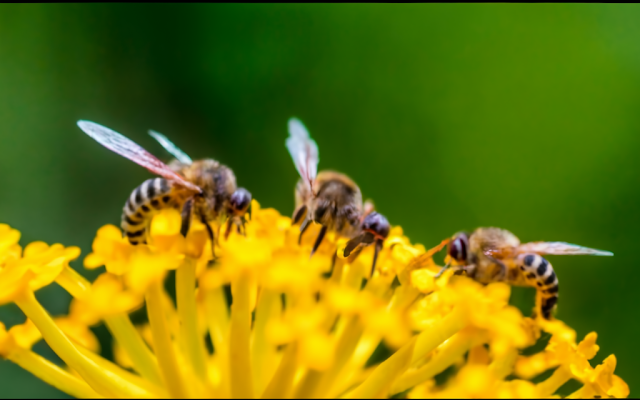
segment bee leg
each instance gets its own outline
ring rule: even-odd
[[[226,225],[227,225],[226,228],[224,238],[225,236],[225,240],[228,240],[228,238],[231,232],[232,223],[233,223],[231,218],[229,218]]]
[[[383,241],[379,239],[377,241],[376,239],[374,254],[372,268],[370,277],[372,277],[375,271],[376,264],[379,253],[382,249]]]
[[[464,275],[468,276],[473,279],[475,269],[474,265],[473,268],[463,267],[455,266],[457,267],[453,267],[454,273],[454,275]]]
[[[364,237],[366,233],[361,233],[361,234],[355,237],[348,241],[346,245],[343,253],[344,257],[349,257],[349,256],[363,241]]]
[[[201,221],[205,226],[207,230],[207,232],[211,242],[211,248],[213,260],[217,258],[215,254],[215,238],[213,230],[207,220],[203,217],[202,216]]]
[[[327,229],[327,227],[326,226],[322,226],[312,250],[310,257],[313,256],[313,255],[318,248],[322,241],[326,233]]]
[[[192,199],[187,200],[183,206],[181,214],[182,220],[181,228],[180,233],[185,237],[186,237],[190,228],[192,210],[193,206],[193,197]]]
[[[494,263],[500,267],[500,270],[495,274],[496,275],[492,278],[497,281],[504,281],[506,277],[507,272],[507,268],[505,264],[501,261],[491,256],[487,255],[486,256],[490,261]]]
[[[292,218],[292,225],[294,225],[299,222],[299,220],[303,217],[307,210],[307,206],[305,205],[303,205],[298,208],[298,209],[294,211],[294,214]]]
[[[312,219],[306,219],[302,224],[300,228],[300,233],[299,237],[298,244],[300,244],[302,239],[303,234],[310,225],[312,221],[310,220]]]
[[[447,263],[444,267],[442,267],[440,271],[434,276],[434,279],[436,279],[440,277],[451,265],[451,263]]]
[[[337,261],[338,255],[337,250],[333,255],[332,257],[331,266],[329,273],[329,275],[330,277],[333,273],[335,266],[335,265]]]
[[[365,246],[374,242],[375,238],[373,234],[369,232],[364,232],[359,235],[355,237],[348,241],[345,247],[344,253],[344,257],[349,257],[352,252],[361,244]]]

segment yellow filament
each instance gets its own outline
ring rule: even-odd
[[[276,293],[267,289],[262,289],[256,309],[254,327],[252,331],[251,349],[252,353],[254,387],[257,393],[262,393],[274,370],[270,367],[275,364],[277,354],[274,346],[270,345],[267,341],[266,336],[266,327],[269,320],[278,317],[280,309],[280,296]]]
[[[7,358],[43,381],[56,388],[76,398],[100,398],[102,397],[83,381],[37,354],[29,350],[18,348],[17,350],[9,354]]]
[[[229,376],[229,355],[228,351],[229,331],[229,317],[228,310],[223,289],[220,287],[215,289],[207,291],[204,296],[204,303],[209,331],[214,349],[214,353],[220,369],[220,378],[222,393],[222,397],[230,397]]]
[[[229,343],[230,347],[230,389],[232,398],[253,398],[254,396],[252,377],[252,369],[250,353],[251,309],[250,305],[251,301],[251,296],[250,289],[252,286],[249,274],[244,273],[235,281],[231,284],[233,301],[231,307],[230,339]]]
[[[320,397],[315,395],[316,390],[322,378],[323,373],[317,370],[309,369],[302,378],[295,389],[294,398],[313,398]]]
[[[120,314],[111,316],[105,318],[105,322],[108,328],[116,340],[124,349],[133,363],[134,367],[144,378],[157,385],[163,386],[163,382],[158,367],[156,359],[135,328],[126,314]]]
[[[292,388],[297,367],[296,357],[297,353],[297,343],[294,342],[287,345],[279,365],[270,382],[261,397],[262,399],[275,398],[287,398]]]
[[[101,357],[101,356],[81,346],[78,346],[78,350],[86,357],[100,366],[103,370],[111,372],[111,373],[120,375],[127,379],[127,380],[151,393],[153,397],[167,397],[167,392],[163,388],[159,387],[139,376],[128,371],[124,370],[114,363]]]
[[[316,391],[317,396],[322,397],[331,389],[346,363],[350,360],[359,342],[363,332],[363,328],[358,318],[352,317],[347,323],[344,330],[340,336],[337,343],[335,353],[335,360],[331,369],[324,372],[322,379]]]
[[[353,288],[360,289],[362,282],[363,277],[361,269],[356,268],[356,266],[352,264],[348,264],[344,270],[343,269],[342,283],[344,286]]]
[[[409,284],[397,286],[387,308],[390,310],[403,310],[413,303],[420,293],[419,291]]]
[[[566,368],[560,365],[554,372],[551,376],[544,381],[537,384],[538,394],[542,397],[546,397],[552,395],[558,389],[568,381],[572,376],[571,372]]]
[[[204,338],[200,336],[198,326],[195,294],[196,276],[195,278],[196,261],[190,257],[186,257],[183,263],[176,271],[176,297],[179,319],[180,317],[180,336],[189,361],[195,373],[202,383],[206,384],[208,380],[208,375],[205,357]]]
[[[163,305],[163,292],[162,283],[159,281],[154,283],[147,289],[146,300],[148,316],[153,338],[154,348],[164,382],[167,389],[170,395],[175,398],[182,398],[186,397],[186,392],[174,348],[171,338],[167,321],[164,314]]]
[[[351,398],[376,398],[386,396],[390,386],[399,375],[409,368],[416,341],[415,337],[378,366],[375,369],[367,378],[367,379],[347,396]]]
[[[512,371],[518,355],[518,350],[514,348],[510,348],[508,352],[501,357],[493,361],[488,367],[494,372],[495,377],[499,379],[503,379],[507,377]]]
[[[448,339],[465,326],[466,320],[466,316],[464,310],[457,306],[452,312],[436,323],[431,327],[426,329],[418,335],[417,343],[416,344],[412,361],[412,366],[421,360],[438,346]]]
[[[88,295],[91,290],[91,283],[75,271],[74,269],[67,265],[57,277],[55,281],[75,298],[81,299]]]
[[[77,371],[88,384],[101,395],[111,397],[153,397],[151,392],[127,380],[123,373],[105,369],[82,354],[58,327],[46,311],[36,299],[32,291],[26,289],[21,295],[16,297],[15,302],[27,316],[36,326],[49,346],[72,368]]]
[[[353,355],[343,371],[338,377],[331,391],[327,392],[327,397],[336,397],[354,387],[354,385],[362,382],[364,372],[366,363],[369,359],[381,341],[380,334],[365,331],[362,336],[355,350]]]
[[[475,331],[471,332],[459,332],[440,346],[437,352],[429,362],[417,369],[408,371],[401,376],[393,385],[390,394],[394,394],[402,392],[433,377],[442,372],[464,355],[469,349],[479,341],[479,332]]]
[[[572,399],[580,399],[595,398],[595,392],[591,386],[589,385],[583,385],[582,387],[565,398]]]

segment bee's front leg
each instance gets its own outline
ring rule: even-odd
[[[453,271],[453,275],[463,275],[468,276],[472,278],[475,274],[476,267],[475,263],[470,265],[462,266],[455,266],[451,268],[454,272]]]
[[[498,266],[497,270],[494,274],[492,278],[496,281],[505,281],[507,276],[507,268],[505,264],[501,261],[491,256],[487,255],[485,256],[493,263]]]

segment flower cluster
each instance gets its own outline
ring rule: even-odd
[[[93,252],[84,259],[85,268],[105,268],[105,272],[91,284],[68,265],[80,255],[79,248],[35,242],[21,249],[18,231],[0,224],[0,304],[14,302],[28,318],[23,324],[7,328],[0,323],[0,355],[24,368],[42,380],[75,397],[378,397],[401,396],[412,398],[449,397],[550,397],[571,378],[583,384],[571,397],[627,397],[630,389],[614,372],[617,360],[611,355],[595,368],[589,362],[598,350],[595,332],[578,342],[574,331],[558,320],[530,319],[508,304],[510,287],[500,282],[484,286],[448,270],[436,280],[440,268],[431,258],[445,243],[429,250],[410,243],[399,227],[393,228],[379,255],[376,272],[369,277],[374,249],[366,248],[356,257],[341,258],[346,239],[329,234],[313,257],[308,256],[319,227],[312,226],[298,245],[299,229],[274,209],[263,209],[254,200],[252,218],[246,225],[246,235],[235,234],[210,243],[205,227],[195,220],[187,237],[180,235],[181,218],[176,210],[162,210],[152,219],[147,245],[130,246],[118,228],[110,225],[100,228],[93,243]],[[35,291],[55,281],[73,296],[67,316],[51,317],[34,296]],[[99,343],[90,328],[104,322],[113,337],[113,361],[101,357]],[[62,367],[30,350],[37,341],[44,339],[64,362]],[[538,342],[542,330],[552,335],[544,351],[525,356],[522,351]],[[129,314],[145,305],[149,322],[134,326]],[[174,302],[163,286],[168,272],[175,271],[176,293]],[[551,370],[550,376],[542,381],[536,377]]]

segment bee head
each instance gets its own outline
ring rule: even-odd
[[[229,202],[230,214],[235,215],[244,215],[247,211],[251,203],[252,197],[249,191],[243,188],[239,188],[230,196]]]
[[[389,233],[390,229],[390,225],[387,219],[382,215],[375,211],[368,214],[364,219],[362,225],[362,229],[369,232],[373,233],[377,237],[381,239],[386,239]]]
[[[469,244],[468,237],[467,233],[462,232],[455,235],[453,239],[448,246],[448,255],[453,259],[459,263],[464,263],[467,261]]]

